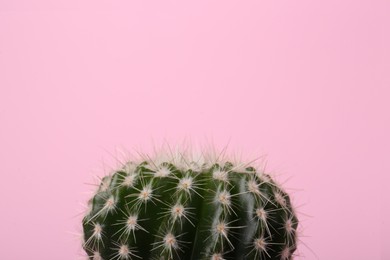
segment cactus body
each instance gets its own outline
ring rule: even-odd
[[[291,259],[296,247],[296,232],[298,221],[291,204],[289,195],[268,175],[250,166],[234,165],[228,161],[208,163],[186,162],[186,167],[180,166],[169,160],[162,162],[146,160],[138,163],[131,161],[112,174],[103,178],[97,192],[89,202],[90,210],[83,218],[84,240],[83,246],[88,255],[88,259],[99,260],[145,259],[158,260],[195,260],[250,259],[277,259],[284,260]]]

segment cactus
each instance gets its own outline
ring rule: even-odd
[[[109,175],[102,178],[97,191],[89,201],[89,209],[83,219],[83,247],[88,255],[88,259],[97,260],[121,260],[136,259],[165,260],[195,260],[250,259],[270,259],[291,260],[296,249],[298,220],[288,194],[265,172],[249,164],[233,163],[228,160],[207,160],[204,156],[197,160],[192,158],[172,156],[162,160],[148,158],[137,161],[129,161]]]

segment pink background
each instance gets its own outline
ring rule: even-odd
[[[94,174],[100,176],[116,163],[110,154],[115,154],[117,147],[149,149],[153,139],[157,144],[165,138],[171,142],[179,142],[186,137],[199,144],[212,139],[219,148],[230,141],[230,151],[240,150],[249,155],[267,155],[269,169],[292,190],[295,202],[299,207],[303,227],[298,259],[346,259],[363,260],[390,259],[388,221],[390,217],[388,185],[390,150],[390,90],[390,36],[390,3],[386,1],[225,1],[150,1],[0,0],[0,7],[0,237],[0,258],[7,260],[37,259],[44,260],[60,260],[81,259],[80,240],[72,234],[80,231],[80,203],[86,202]]]

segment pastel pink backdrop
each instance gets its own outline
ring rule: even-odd
[[[94,175],[103,176],[106,168],[116,165],[111,155],[116,153],[116,148],[150,147],[152,140],[158,143],[165,139],[176,143],[188,137],[195,143],[213,139],[219,148],[230,141],[230,151],[240,150],[249,155],[267,155],[268,166],[291,191],[302,215],[302,236],[297,259],[390,259],[388,236],[390,211],[388,207],[389,139],[390,123],[389,116],[390,18],[388,1],[144,1],[53,1],[1,0],[0,5],[0,206],[0,258],[8,260],[34,259],[47,260],[82,259],[79,239],[72,234],[80,231],[80,204],[86,201]]]

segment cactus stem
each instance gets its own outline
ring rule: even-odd
[[[100,179],[100,183],[88,203],[88,209],[82,222],[84,231],[82,244],[90,260],[136,260],[140,259],[163,260],[221,260],[230,259],[291,260],[294,252],[297,248],[298,219],[289,194],[263,169],[256,168],[249,163],[235,162],[226,159],[224,150],[220,153],[211,151],[201,154],[198,159],[186,151],[174,153],[172,150],[163,151],[154,158],[140,154],[141,158],[121,164],[120,168]]]

